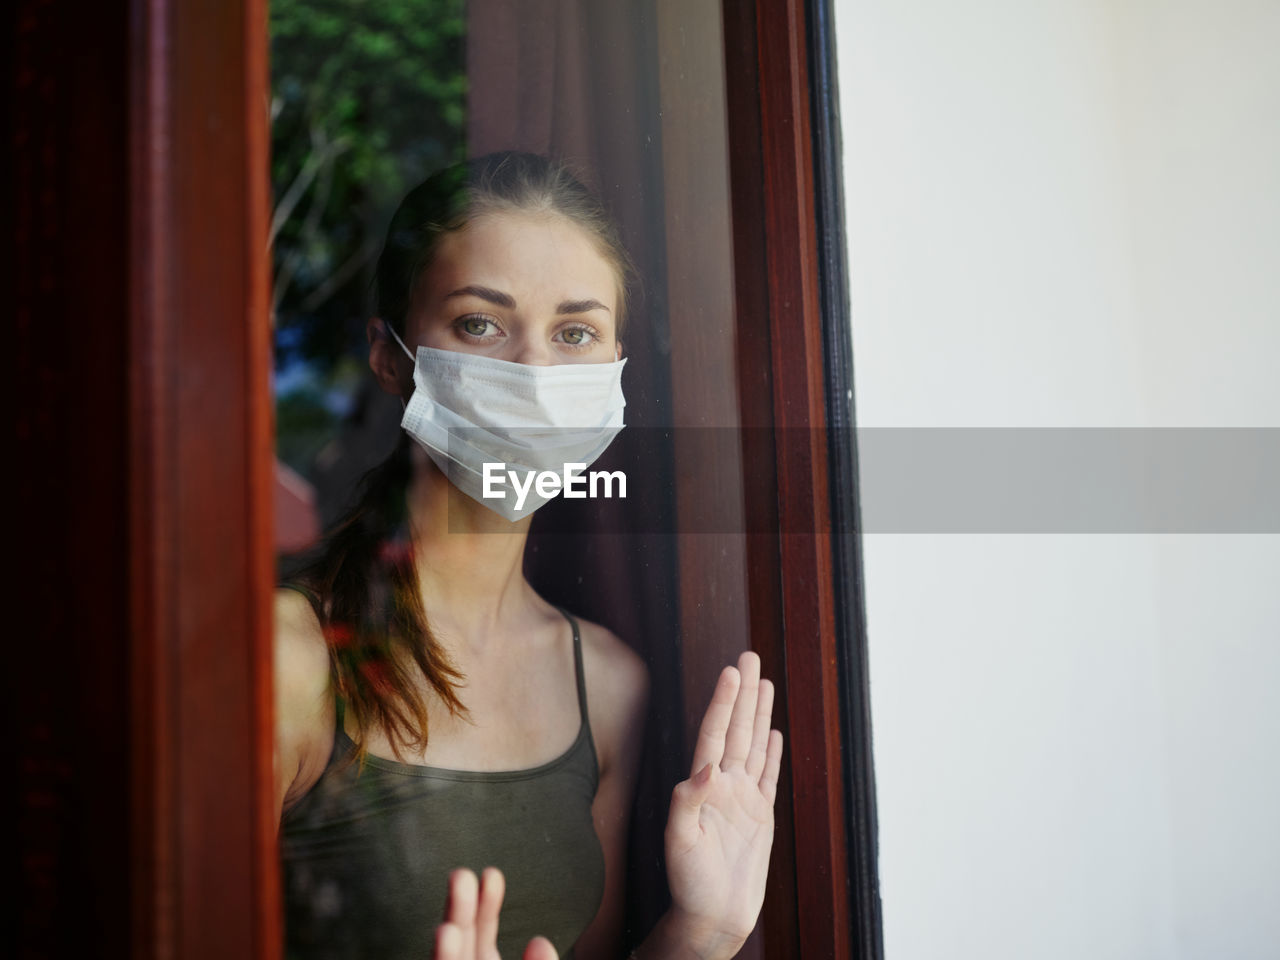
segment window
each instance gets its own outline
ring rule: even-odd
[[[751,643],[779,684],[778,714],[788,738],[771,884],[755,956],[852,956],[849,884],[849,830],[841,666],[842,571],[832,540],[823,296],[811,141],[809,28],[822,6],[710,4],[547,4],[553,14],[515,30],[508,5],[476,2],[466,8],[467,28],[440,56],[500,65],[488,73],[467,69],[466,151],[513,145],[582,157],[617,213],[643,272],[648,323],[627,347],[640,373],[632,457],[651,456],[676,482],[665,509],[675,536],[631,532],[628,550],[575,558],[587,576],[626,587],[621,599],[602,588],[579,610],[613,627],[645,652],[655,673],[680,679],[654,689],[655,736],[668,743],[689,736],[715,671],[737,644]],[[127,346],[128,377],[107,378],[101,416],[119,442],[101,468],[113,481],[76,493],[107,515],[127,516],[127,602],[104,608],[115,679],[130,686],[127,759],[105,781],[129,806],[87,812],[79,830],[124,837],[134,872],[109,903],[135,920],[118,938],[159,956],[272,956],[278,932],[271,785],[269,660],[274,508],[277,504],[269,390],[272,290],[263,248],[274,218],[267,179],[268,22],[262,1],[152,4],[125,28],[122,9],[98,14],[117,40],[99,74],[56,74],[70,88],[103,100],[102,122],[121,145],[107,170],[127,204],[75,179],[66,182],[65,209],[98,197],[100,243],[129,223],[128,256],[116,253],[111,321],[89,337]],[[358,286],[368,249],[359,241],[331,252],[326,280],[306,286],[300,257],[287,284],[275,276],[276,303],[322,308],[335,276]],[[637,822],[637,845],[661,830],[666,791],[682,772],[681,750],[653,751],[645,779],[654,814]],[[552,598],[574,589],[554,559],[570,541],[549,529],[537,545],[540,583]],[[443,90],[441,132],[414,160],[424,166],[457,153],[459,126]],[[661,876],[637,865],[636,925],[660,909]],[[694,534],[679,524],[727,498],[741,523]],[[708,464],[692,430],[728,429],[735,457]],[[40,20],[23,48],[34,69],[39,41],[73,53],[81,49]],[[55,887],[74,890],[74,864],[38,838],[31,850],[50,853]],[[50,123],[90,140],[100,131],[69,110]],[[19,231],[20,247],[48,258],[59,250],[47,237]],[[82,526],[64,542],[100,556],[101,544]],[[57,508],[66,490],[33,491],[33,507]],[[93,699],[74,716],[97,725],[109,709]],[[873,847],[856,849],[860,877],[874,877]],[[31,652],[26,671],[55,667],[54,653]],[[286,216],[276,224],[281,248],[298,239]],[[83,257],[66,268],[69,280],[93,277]],[[41,105],[35,87],[24,88],[26,114]],[[56,408],[60,425],[80,426],[73,410]],[[509,95],[516,67],[525,84],[519,102]],[[67,719],[54,733],[68,743],[78,727]],[[609,622],[617,609],[635,612],[634,622]],[[513,49],[532,51],[522,61],[492,54]],[[332,139],[317,141],[320,152],[346,149]],[[30,772],[25,791],[47,782]]]

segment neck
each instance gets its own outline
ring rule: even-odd
[[[486,639],[500,634],[501,626],[520,614],[532,600],[532,591],[523,575],[523,555],[531,518],[512,523],[455,488],[424,453],[414,450],[414,477],[407,493],[420,595],[429,624],[445,647],[481,647]]]

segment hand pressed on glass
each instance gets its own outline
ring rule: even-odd
[[[690,777],[674,789],[665,837],[668,880],[673,900],[672,914],[684,931],[682,940],[702,945],[701,956],[733,956],[753,929],[762,906],[774,825],[774,802],[783,744],[781,732],[770,729],[774,692],[772,682],[760,678],[760,659],[754,652],[742,653],[737,667],[724,668],[699,731]]]

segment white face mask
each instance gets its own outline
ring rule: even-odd
[[[545,471],[564,476],[567,464],[591,465],[604,451],[623,426],[624,399],[620,381],[625,359],[607,363],[576,363],[545,366],[521,364],[467,353],[418,346],[416,358],[388,325],[397,342],[414,361],[414,391],[400,423],[458,489],[512,522],[527,516],[557,494],[539,495],[534,478]],[[489,484],[491,492],[502,492],[501,498],[484,497],[485,463],[506,465],[490,469],[490,476],[501,475],[505,482]]]

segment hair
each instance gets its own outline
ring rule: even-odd
[[[427,703],[415,681],[417,671],[454,716],[467,713],[455,689],[463,679],[433,634],[420,598],[405,496],[412,474],[409,436],[402,433],[394,453],[363,477],[355,505],[330,531],[317,553],[290,581],[309,597],[324,630],[334,688],[358,728],[356,757],[362,762],[367,753],[366,731],[381,726],[398,758],[401,744],[424,750],[428,739]],[[445,168],[409,192],[393,215],[375,273],[377,315],[403,335],[415,283],[432,260],[441,239],[482,214],[500,212],[541,212],[562,216],[586,230],[618,278],[617,330],[624,329],[626,290],[635,271],[604,206],[563,163],[532,154],[507,152],[487,155]]]

